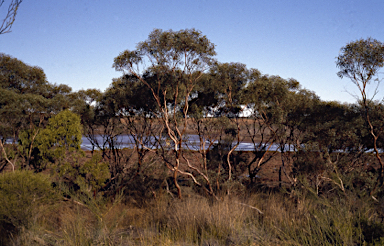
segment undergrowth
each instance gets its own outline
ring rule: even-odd
[[[17,213],[10,212],[6,216],[2,210],[1,225],[3,231],[1,241],[4,245],[163,245],[384,245],[384,228],[380,203],[368,197],[360,197],[354,194],[327,194],[317,195],[303,188],[289,191],[284,190],[269,192],[264,191],[245,195],[224,196],[217,200],[192,193],[183,200],[173,198],[166,192],[159,192],[157,196],[140,205],[124,203],[123,194],[107,199],[101,194],[95,194],[85,189],[76,192],[67,190],[66,195],[62,196],[63,190],[54,189],[47,184],[47,179],[42,176],[28,172],[12,174],[17,182],[3,181],[13,179],[6,175],[1,175],[0,189],[3,202],[2,206],[22,210],[29,214],[17,219]],[[37,180],[36,189],[47,189],[46,194],[32,195],[31,187],[34,183],[29,181],[29,188],[22,184],[21,180]],[[6,196],[15,197],[4,189],[18,189],[15,193],[26,199],[22,205],[16,203],[14,198],[3,198]],[[52,195],[53,190],[57,195]],[[57,199],[59,193],[61,198]]]

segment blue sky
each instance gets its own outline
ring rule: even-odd
[[[137,43],[146,39],[149,33],[155,28],[177,30],[196,27],[216,45],[217,59],[221,62],[238,62],[246,64],[248,68],[257,68],[264,74],[277,75],[298,80],[304,88],[314,91],[323,100],[334,100],[342,102],[356,102],[352,95],[357,93],[355,86],[347,79],[339,79],[336,74],[335,58],[339,53],[340,48],[349,42],[362,38],[372,37],[384,43],[384,1],[380,0],[342,0],[259,1],[193,0],[134,1],[124,0],[80,0],[76,1],[62,0],[23,0],[11,33],[0,35],[0,52],[10,55],[21,60],[30,65],[42,67],[46,74],[49,82],[70,85],[75,92],[80,89],[97,88],[103,91],[109,86],[113,79],[122,75],[112,68],[113,58],[126,49],[134,50]],[[378,100],[384,97],[384,88],[379,88]],[[0,10],[0,17],[4,16],[4,5]]]

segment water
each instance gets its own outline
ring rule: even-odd
[[[129,135],[119,135],[114,139],[115,147],[119,149],[128,148],[132,149],[136,147],[135,142],[133,136]],[[191,135],[186,136],[183,142],[182,147],[185,149],[194,150],[196,151],[200,149],[200,140],[198,135]],[[99,144],[100,148],[96,147],[93,149],[97,150],[101,148],[109,148],[108,140],[105,136],[101,135],[95,135],[94,140]],[[255,147],[253,143],[245,142],[241,142],[235,150],[238,151],[254,151]],[[151,149],[156,149],[159,145],[158,140],[153,137],[145,137],[145,146]],[[83,136],[82,141],[81,148],[84,150],[92,150],[93,146],[87,137]],[[172,141],[164,137],[160,141],[165,147],[169,143],[168,147],[172,147]],[[290,145],[286,144],[283,151],[290,152],[296,151],[294,145]],[[280,152],[280,145],[274,143],[269,149],[269,151],[276,151]],[[7,138],[4,144],[11,144],[14,142],[12,138]],[[363,152],[369,153],[374,152],[374,149],[368,149]],[[209,141],[206,141],[205,149],[207,149],[209,145]],[[383,153],[384,151],[383,149],[379,149],[379,153]],[[335,150],[335,152],[344,152],[344,150]],[[233,146],[237,143],[233,142],[231,146]],[[215,144],[219,143],[216,140],[214,143]],[[268,149],[268,144],[265,149]],[[260,149],[258,145],[258,149]],[[306,146],[302,146],[303,148]]]
[[[115,145],[118,149],[127,148],[132,148],[136,147],[134,139],[131,135],[119,135],[114,139]],[[186,149],[195,150],[200,150],[200,140],[198,135],[187,135],[183,142],[182,147]],[[252,151],[256,148],[253,143],[241,142],[235,150],[238,151]],[[158,141],[153,137],[146,137],[146,142],[145,146],[149,148],[154,149],[158,147]],[[107,138],[102,135],[95,135],[94,138],[96,142],[102,147],[104,142],[104,148],[108,148]],[[83,136],[82,141],[81,148],[85,150],[92,150],[93,146],[87,137]],[[280,151],[280,146],[277,144],[272,144],[268,151]],[[166,139],[165,137],[160,140],[163,144],[171,146],[172,141]],[[284,147],[285,151],[294,151],[294,145],[285,145]],[[206,150],[208,147],[209,143],[210,142],[206,141]],[[219,143],[216,140],[214,143],[215,144]],[[233,147],[236,143],[232,143]]]

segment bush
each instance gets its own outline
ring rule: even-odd
[[[80,151],[80,147],[82,139],[82,130],[80,121],[80,117],[74,113],[68,110],[64,110],[55,116],[49,119],[48,126],[38,134],[36,138],[36,146],[39,150],[39,154],[44,158],[53,161],[59,161],[66,157],[66,152],[75,152]]]
[[[57,198],[56,193],[52,187],[48,176],[41,174],[36,174],[30,171],[17,171],[0,174],[0,179],[0,242],[10,233],[14,233],[18,231],[22,228],[28,228],[29,225],[42,205],[51,203]]]

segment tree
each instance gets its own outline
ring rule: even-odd
[[[49,113],[48,109],[50,104],[48,98],[49,96],[50,86],[42,69],[35,66],[30,66],[15,58],[4,54],[0,54],[0,92],[2,96],[0,99],[0,134],[1,138],[0,146],[3,156],[12,167],[15,168],[15,163],[9,159],[2,143],[9,137],[16,141],[20,132],[28,130],[31,139],[30,143],[31,147],[38,132],[41,125]],[[25,153],[26,158],[29,163],[30,153]],[[5,166],[1,165],[0,170]]]
[[[227,151],[225,151],[228,177],[228,181],[232,180],[233,165],[231,162],[231,156],[240,143],[240,125],[239,116],[242,110],[240,104],[241,93],[242,93],[245,86],[254,73],[259,74],[258,70],[248,70],[245,64],[237,63],[216,63],[210,70],[210,77],[212,89],[215,93],[215,98],[217,102],[212,111],[215,116],[221,117],[228,121],[225,125],[227,126],[223,129],[226,136],[226,142],[219,141],[216,147],[227,148]],[[227,191],[229,194],[229,189]]]
[[[19,6],[23,0],[11,0],[11,2],[8,7],[8,9],[6,15],[1,24],[0,29],[0,34],[3,34],[11,32],[11,28],[15,20],[16,16]],[[6,0],[0,0],[0,8],[2,7],[5,1]]]
[[[378,132],[375,128],[370,118],[370,106],[377,91],[376,89],[374,95],[370,98],[367,94],[368,85],[372,82],[380,82],[378,75],[378,70],[384,66],[384,44],[375,39],[369,38],[367,39],[362,39],[352,42],[341,48],[341,53],[337,58],[336,65],[340,70],[337,74],[340,78],[347,77],[357,86],[361,95],[361,103],[365,110],[365,118],[371,135],[373,139],[373,146],[376,157],[380,165],[380,173],[378,180],[382,185],[384,176],[384,163],[381,159],[377,145],[378,139],[379,137]]]
[[[25,163],[20,168],[29,168],[36,136],[46,125],[50,116],[72,106],[73,102],[69,100],[71,89],[68,85],[62,85],[50,84],[47,80],[43,69],[37,66],[30,66],[19,60],[8,55],[0,53],[0,93],[2,96],[0,98],[0,134],[1,138],[0,147],[3,157],[7,160],[6,164],[0,164],[0,172],[8,162],[14,168],[16,163],[7,154],[4,147],[17,149],[15,157],[21,156]],[[19,146],[12,145],[2,146],[7,138],[13,139],[13,144],[19,139]]]
[[[349,175],[353,172],[365,169],[362,158],[367,148],[365,148],[362,140],[361,133],[363,122],[361,114],[355,111],[353,106],[336,102],[329,102],[318,101],[307,111],[302,124],[299,129],[304,133],[302,140],[303,147],[295,153],[292,173],[295,178],[300,177],[300,181],[304,181],[309,184],[314,186],[317,194],[323,190],[330,190],[330,184],[339,187],[344,193],[346,186],[345,181],[347,180],[346,175],[351,176]]]
[[[253,76],[244,91],[242,101],[252,112],[249,118],[244,125],[246,129],[247,135],[253,144],[254,148],[253,152],[254,156],[248,164],[248,169],[250,180],[253,183],[259,172],[271,159],[280,152],[274,151],[269,151],[273,145],[278,146],[280,151],[283,171],[285,172],[285,159],[290,159],[285,155],[291,151],[289,147],[287,151],[287,146],[293,146],[292,139],[298,133],[288,124],[292,114],[300,104],[308,106],[309,99],[304,103],[300,103],[299,97],[300,89],[299,82],[293,79],[286,80],[278,76],[260,75],[261,74],[253,71]]]
[[[178,192],[178,195],[181,199],[181,189],[177,182],[178,175],[182,174],[190,177],[196,182],[194,175],[190,172],[181,169],[180,163],[183,159],[183,151],[182,147],[187,127],[187,122],[189,107],[189,103],[193,90],[205,71],[210,67],[213,62],[213,56],[215,55],[214,46],[201,32],[194,29],[189,29],[177,31],[164,31],[156,29],[148,35],[148,39],[138,44],[137,49],[132,51],[126,50],[114,59],[113,67],[118,71],[122,71],[127,74],[135,76],[138,80],[148,88],[155,102],[156,108],[152,108],[152,113],[161,120],[167,136],[172,143],[174,160],[167,158],[170,149],[166,145],[162,145],[158,152],[168,168],[173,172],[173,179]],[[186,162],[187,169],[197,171],[187,160]],[[158,140],[164,139],[160,136]]]
[[[227,187],[226,192],[228,193],[231,187],[243,171],[238,163],[234,163],[234,157],[233,153],[240,143],[240,121],[239,116],[241,111],[240,102],[240,97],[243,89],[249,80],[250,71],[246,68],[245,64],[237,63],[222,63],[216,62],[202,78],[194,89],[190,102],[189,119],[189,129],[198,136],[199,140],[198,144],[189,143],[189,146],[198,151],[201,156],[199,163],[199,169],[204,170],[206,187],[208,194],[218,194]],[[216,180],[214,189],[212,180]]]
[[[146,85],[140,82],[135,76],[129,75],[125,75],[118,79],[115,79],[104,95],[103,99],[100,104],[106,111],[113,112],[122,124],[122,133],[128,135],[132,140],[131,144],[135,146],[135,150],[138,158],[137,174],[140,172],[144,157],[149,151],[149,149],[155,148],[156,143],[152,139],[159,134],[159,128],[154,119],[154,115],[151,110],[156,107],[156,103]]]

